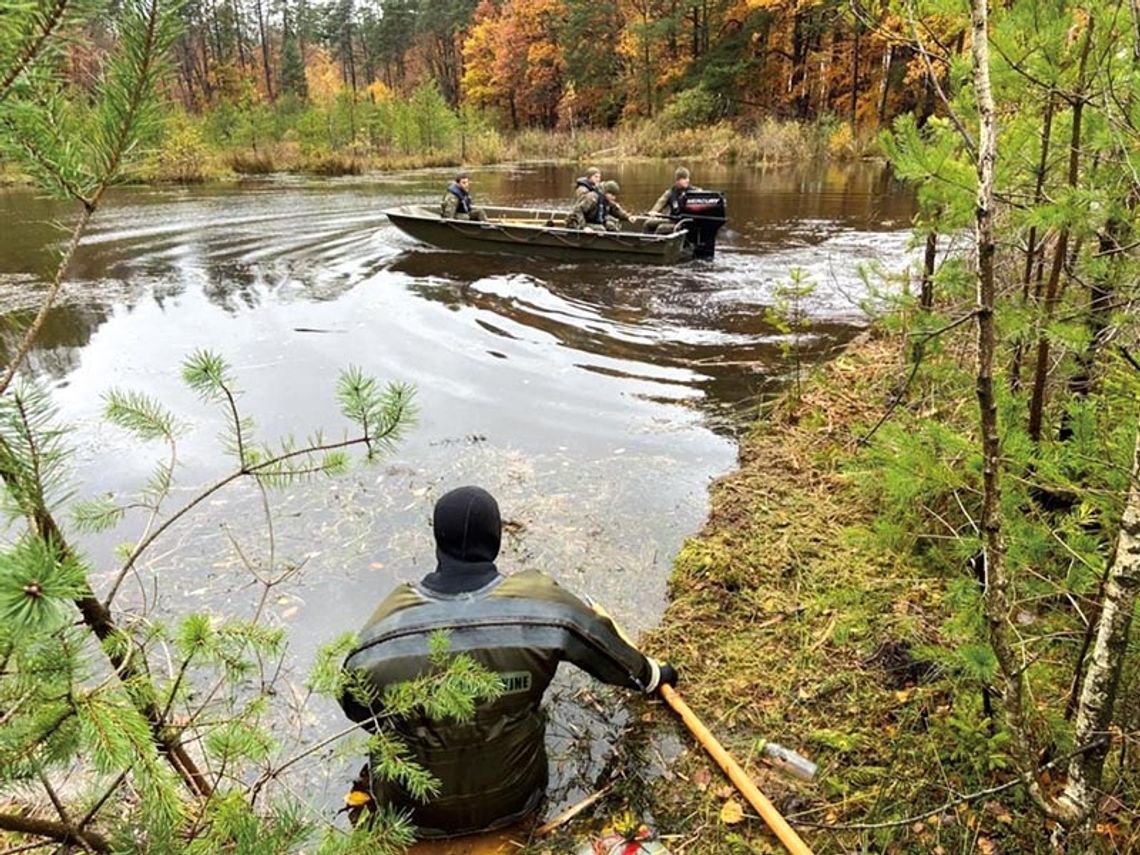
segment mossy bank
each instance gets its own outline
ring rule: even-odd
[[[1008,767],[1003,732],[988,716],[980,689],[937,666],[929,651],[943,644],[942,629],[954,616],[952,589],[969,570],[950,566],[940,573],[885,549],[872,534],[880,511],[866,486],[862,439],[889,406],[907,372],[904,343],[897,337],[866,335],[818,371],[795,408],[783,401],[742,440],[738,470],[714,483],[708,523],[679,553],[670,584],[671,601],[660,627],[646,639],[646,647],[678,663],[684,696],[816,852],[1026,853],[1048,851],[1048,825],[1032,809]],[[656,789],[655,808],[659,828],[672,834],[671,851],[712,854],[784,851],[709,759],[686,737],[688,747]],[[819,774],[810,785],[789,779],[758,760],[759,741],[766,739],[795,748],[819,763]],[[1109,851],[1135,833],[1123,823],[1079,851]],[[970,362],[968,341],[955,358]],[[733,802],[746,808],[738,820]],[[905,406],[893,419],[910,417]]]

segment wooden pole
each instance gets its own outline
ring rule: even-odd
[[[813,855],[812,851],[792,828],[774,806],[671,686],[663,684],[660,688],[660,695],[680,717],[690,731],[754,808],[780,841],[792,855]]]

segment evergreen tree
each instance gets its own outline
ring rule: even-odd
[[[290,25],[287,8],[284,12],[281,57],[278,67],[278,88],[282,94],[291,96],[304,101],[308,96],[308,87],[297,32]]]
[[[1131,352],[1140,334],[1131,302],[1136,298],[1140,131],[1137,92],[1140,48],[1133,25],[1110,7],[1012,3],[991,7],[975,0],[971,19],[939,1],[914,7],[912,21],[936,20],[949,31],[970,32],[971,67],[952,60],[948,79],[973,86],[939,87],[944,117],[898,119],[884,144],[898,173],[918,185],[921,238],[928,247],[951,244],[973,222],[977,239],[969,257],[926,261],[922,302],[916,307],[904,296],[901,323],[917,325],[920,340],[928,343],[971,320],[978,325],[976,372],[940,360],[925,373],[921,359],[932,346],[915,347],[913,372],[932,407],[927,416],[880,435],[868,465],[890,507],[882,526],[900,548],[913,548],[933,530],[953,533],[945,544],[922,550],[923,559],[963,575],[955,589],[964,613],[945,631],[953,642],[946,661],[981,684],[984,714],[997,717],[1022,783],[1040,811],[1077,835],[1099,808],[1098,793],[1113,786],[1129,791],[1134,770],[1108,750],[1116,694],[1136,659],[1124,614],[1135,609],[1135,453],[1140,375]],[[1043,786],[1037,773],[1041,756],[1064,753],[1068,774],[1063,790]],[[973,425],[950,413],[946,405],[977,396],[979,419]],[[1032,652],[1051,638],[1049,663]]]

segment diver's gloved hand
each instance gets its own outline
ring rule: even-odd
[[[647,657],[651,666],[652,676],[648,686],[645,689],[646,694],[652,694],[658,691],[662,685],[666,685],[675,686],[678,680],[678,673],[674,666],[667,663],[662,663],[651,657]]]

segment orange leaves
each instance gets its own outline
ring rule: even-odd
[[[465,96],[479,105],[499,107],[508,113],[515,124],[538,124],[553,125],[561,92],[564,62],[562,49],[558,42],[558,27],[565,9],[561,0],[507,0],[499,8],[485,1],[477,10],[474,24],[463,46],[465,65],[463,84]]]

